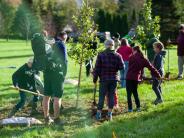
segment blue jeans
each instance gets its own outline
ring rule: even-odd
[[[103,81],[105,82],[100,82],[99,95],[99,97],[98,110],[102,110],[104,105],[105,96],[107,95],[108,97],[108,105],[109,109],[113,109],[114,105],[114,96],[116,89],[117,85],[117,81]]]
[[[157,97],[157,99],[162,99],[162,95],[160,94],[162,94],[161,83],[162,83],[161,80],[155,79],[153,81],[152,88],[154,91]]]
[[[125,66],[125,69],[120,71],[120,75],[121,85],[122,88],[126,88],[126,77],[128,70],[129,62],[127,61],[124,62]]]
[[[20,96],[20,100],[15,107],[17,110],[18,110],[24,107],[24,106],[26,102],[26,93],[21,91],[19,92]],[[32,102],[35,103],[38,101],[39,97],[35,95],[34,94]]]

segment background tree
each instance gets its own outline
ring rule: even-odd
[[[26,2],[22,2],[22,3],[19,7],[16,13],[15,19],[14,22],[12,29],[13,30],[18,33],[23,37],[25,36],[26,43],[28,42],[30,35],[31,37],[33,33],[40,32],[41,30],[41,21],[37,18],[38,17],[34,15],[29,7]]]
[[[180,17],[183,17],[183,14],[180,12],[177,11],[183,11],[181,10],[180,10],[180,6],[182,6],[183,0],[166,0],[168,1],[153,0],[152,11],[153,9],[153,15],[158,16],[160,16],[160,22],[161,40],[163,41],[167,41],[169,37],[170,38],[175,38],[177,36],[178,32],[178,28],[180,21]]]
[[[160,24],[159,26],[160,21],[160,17],[158,16],[153,17],[152,12],[152,0],[147,0],[147,2],[145,3],[143,8],[140,13],[139,25],[137,27],[137,39],[141,41],[140,42],[144,47],[144,45],[149,38],[150,40],[153,36],[159,38],[160,36]]]
[[[74,24],[75,24],[78,30],[79,34],[78,41],[80,43],[76,44],[73,44],[72,48],[69,51],[69,56],[73,59],[80,65],[78,81],[77,94],[76,107],[78,107],[79,98],[80,86],[81,86],[82,70],[83,62],[88,59],[95,56],[97,53],[97,51],[95,51],[92,49],[90,49],[90,43],[93,42],[94,38],[96,34],[95,26],[96,26],[93,20],[94,14],[94,9],[89,6],[87,0],[84,0],[81,8],[77,11],[77,15],[73,17]]]
[[[16,9],[16,5],[13,5],[9,2],[11,1],[6,0],[2,0],[1,2],[0,0],[0,13],[1,13],[3,28],[2,26],[3,30],[3,35],[6,36],[7,42],[9,39],[9,37],[11,32],[11,28],[13,24],[13,22],[15,15]]]

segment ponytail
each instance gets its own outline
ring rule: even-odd
[[[133,50],[136,51],[144,58],[144,55],[142,51],[140,46],[137,46],[133,47]]]

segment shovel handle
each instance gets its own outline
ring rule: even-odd
[[[23,92],[29,93],[35,95],[44,97],[44,95],[39,93],[33,92],[28,90],[22,89],[21,88],[17,89],[16,87],[12,86],[9,87],[16,90],[19,90]]]

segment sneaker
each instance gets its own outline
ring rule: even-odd
[[[128,112],[133,112],[133,110],[132,109],[128,109]]]
[[[102,113],[98,112],[96,114],[96,119],[97,121],[101,120],[101,114]]]
[[[59,118],[54,119],[54,124],[59,125],[64,125],[65,122],[58,117]]]
[[[14,107],[10,112],[8,115],[8,118],[10,118],[14,116],[18,110]]]
[[[137,107],[137,112],[141,112],[140,106],[138,109]]]
[[[164,101],[161,99],[156,99],[154,102],[155,105],[162,103]]]
[[[178,80],[182,80],[184,78],[182,76],[178,76],[177,79]]]
[[[107,117],[108,120],[111,121],[112,121],[112,112],[108,112]]]
[[[51,118],[50,116],[49,116],[45,118],[45,124],[50,125],[54,122]]]

